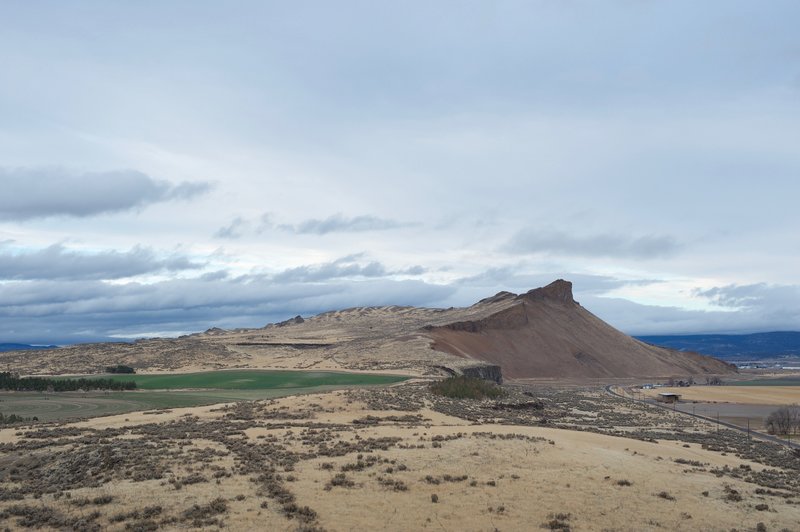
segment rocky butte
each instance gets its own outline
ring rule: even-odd
[[[464,308],[438,309],[394,306],[353,308],[328,312],[305,319],[300,316],[261,328],[228,330],[213,327],[205,332],[171,339],[147,339],[129,343],[86,344],[51,350],[1,354],[0,361],[22,373],[92,373],[103,367],[121,363],[143,371],[188,371],[229,368],[297,369],[387,371],[423,376],[433,376],[465,372],[500,382],[502,377],[514,379],[579,379],[685,377],[690,375],[729,374],[736,368],[711,357],[653,346],[632,338],[601,320],[574,300],[570,281],[560,280],[520,295],[504,291]]]
[[[655,377],[686,374],[690,375],[734,372],[734,367],[711,357],[657,347],[632,338],[609,325],[574,301],[571,282],[558,280],[546,286],[520,295],[502,292],[477,304],[494,305],[493,311],[484,317],[427,328],[435,349],[467,358],[473,358],[499,365],[507,378],[600,378]]]

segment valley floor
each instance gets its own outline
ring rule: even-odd
[[[800,519],[800,458],[772,443],[752,442],[735,431],[721,430],[683,415],[605,395],[598,389],[511,388],[508,396],[499,400],[469,401],[436,397],[420,383],[381,389],[349,390],[234,404],[124,414],[74,422],[0,430],[0,526],[91,530],[226,528],[232,530],[529,530],[543,528],[568,530],[756,530],[796,530]]]

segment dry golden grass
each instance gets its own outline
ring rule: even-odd
[[[690,387],[668,387],[649,390],[644,390],[645,394],[651,397],[655,397],[660,393],[668,392],[680,394],[683,401],[713,402],[721,402],[764,405],[778,405],[800,403],[800,386],[692,386]]]
[[[337,428],[336,440],[353,442],[382,437],[400,437],[399,445],[365,454],[377,456],[376,464],[344,473],[353,486],[325,488],[336,474],[359,460],[355,452],[335,457],[311,457],[296,463],[288,486],[301,506],[308,505],[318,513],[317,525],[329,531],[368,530],[535,530],[558,514],[570,514],[564,522],[576,530],[750,530],[763,521],[770,530],[795,529],[800,520],[800,504],[789,504],[786,499],[755,494],[758,486],[730,477],[718,478],[709,469],[727,466],[735,470],[743,465],[759,471],[765,466],[679,441],[648,442],[587,432],[540,427],[487,424],[479,425],[423,407],[414,413],[422,417],[418,422],[381,422],[371,425],[353,424],[353,420],[370,417],[409,416],[407,411],[373,410],[343,391],[285,398],[270,403],[269,412],[309,413],[307,420],[264,423],[244,431],[244,439],[257,444],[274,437],[294,452],[306,452],[310,447],[298,436],[310,422],[316,429]],[[282,516],[278,504],[261,496],[248,475],[235,473],[220,480],[189,485],[177,490],[164,480],[116,481],[97,488],[83,488],[72,491],[72,498],[114,495],[113,514],[153,505],[163,505],[165,514],[179,515],[194,504],[202,505],[220,496],[228,500],[228,509],[221,518],[229,530],[295,530],[300,523]],[[181,420],[187,413],[197,417],[197,424],[223,419],[226,414],[217,407],[176,409],[164,414],[130,414],[94,419],[65,426],[98,429],[144,426],[151,423]],[[74,517],[89,511],[46,494],[33,504],[45,504]],[[219,455],[213,465],[233,471],[234,457]],[[219,448],[219,443],[197,438],[188,449]],[[201,468],[193,464],[176,466],[175,475],[183,476]],[[0,441],[18,441],[13,429],[0,430]],[[100,521],[104,528],[123,530],[125,524]],[[730,501],[726,487],[742,494],[742,501]],[[166,530],[185,528],[186,523],[164,524]],[[755,504],[767,504],[772,511],[755,511]],[[697,468],[674,460],[703,464]]]

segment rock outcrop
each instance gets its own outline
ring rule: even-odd
[[[488,364],[484,365],[474,366],[462,368],[462,374],[467,377],[475,378],[492,381],[498,384],[503,384],[503,378],[500,366]]]
[[[434,348],[454,355],[498,365],[506,378],[608,378],[681,376],[708,374],[726,374],[735,371],[731,366],[712,357],[660,348],[639,341],[615,329],[592,314],[574,300],[570,281],[558,280],[548,285],[511,298],[505,291],[474,306],[493,304],[492,312],[476,319],[459,321],[425,329]]]

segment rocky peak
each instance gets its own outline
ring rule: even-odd
[[[275,324],[276,327],[283,327],[291,325],[296,325],[304,323],[306,321],[299,314],[297,316]]]
[[[493,303],[515,298],[516,294],[506,291],[501,291],[493,296],[479,300],[478,304],[486,304]]]
[[[559,279],[544,287],[533,289],[517,298],[532,300],[547,300],[556,301],[564,303],[575,303],[572,291],[572,282],[561,279]]]

